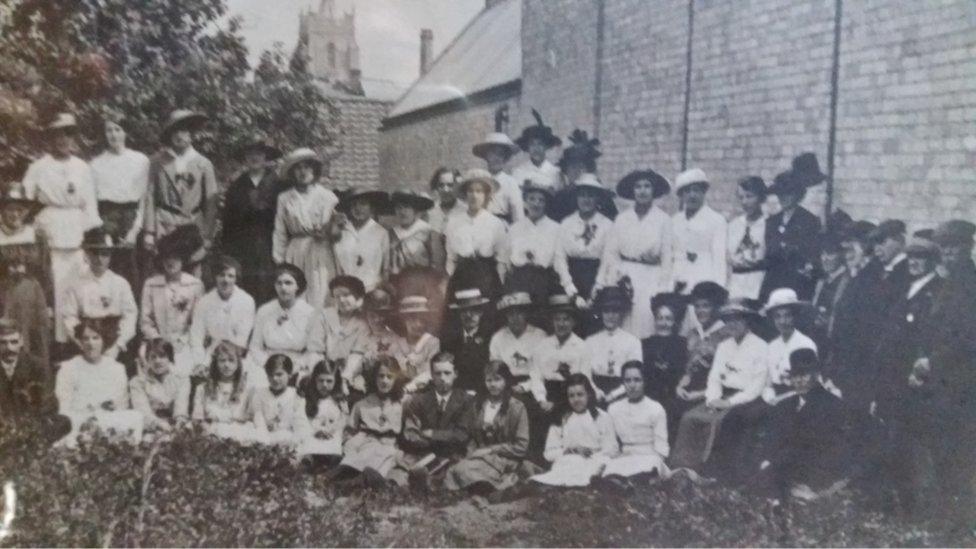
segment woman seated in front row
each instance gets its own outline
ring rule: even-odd
[[[282,354],[274,354],[263,364],[267,379],[267,387],[254,389],[249,405],[249,415],[251,415],[255,432],[255,440],[268,444],[279,444],[294,447],[308,438],[309,426],[305,410],[305,402],[290,383],[295,368],[291,358]]]
[[[642,363],[635,361],[625,363],[621,369],[626,398],[609,405],[608,413],[612,420],[619,444],[618,450],[603,471],[603,475],[617,484],[626,485],[628,476],[632,480],[638,480],[657,474],[664,474],[667,470],[664,461],[669,453],[666,413],[662,406],[645,395]]]
[[[176,373],[174,362],[175,351],[172,343],[162,338],[148,340],[144,348],[145,358],[141,360],[140,372],[128,382],[133,410],[142,413],[145,431],[170,431],[177,423],[187,419],[191,389],[189,377]]]
[[[248,393],[247,377],[243,367],[243,348],[228,340],[222,340],[214,347],[205,381],[194,388],[192,419],[205,422],[210,430],[219,436],[224,426],[232,426],[244,422]]]
[[[566,410],[559,423],[551,426],[546,440],[545,459],[553,463],[549,472],[535,476],[530,479],[543,484],[561,486],[587,486],[593,477],[600,475],[610,458],[616,453],[617,443],[613,423],[609,415],[597,407],[596,394],[589,380],[584,374],[576,373],[568,375],[564,385],[566,403],[562,409]]]
[[[305,398],[305,412],[310,426],[309,435],[299,448],[298,453],[306,457],[310,466],[314,468],[330,468],[338,464],[342,455],[342,437],[349,413],[348,401],[345,395],[341,374],[341,362],[322,360],[316,364],[310,376],[305,382],[303,393]]]

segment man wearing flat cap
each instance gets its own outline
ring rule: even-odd
[[[200,270],[199,266],[211,246],[217,223],[217,207],[220,189],[216,180],[213,164],[193,147],[193,134],[200,129],[207,119],[204,115],[187,110],[180,109],[171,113],[162,131],[161,139],[163,147],[151,160],[148,192],[144,219],[145,243],[147,248],[154,249],[157,240],[180,227],[190,226],[195,228],[204,243],[188,261],[199,278]]]
[[[881,222],[875,230],[870,233],[869,238],[873,246],[873,254],[882,268],[881,275],[881,281],[878,290],[883,309],[893,303],[907,290],[911,280],[908,270],[908,261],[904,252],[906,237],[906,227],[904,222],[900,220],[889,219]]]
[[[682,203],[682,209],[672,217],[673,248],[672,256],[673,260],[672,277],[676,290],[687,294],[698,282],[711,281],[724,287],[727,283],[727,260],[726,255],[727,223],[724,217],[705,203],[705,197],[710,184],[706,175],[701,169],[696,168],[680,173],[675,181],[675,191]]]

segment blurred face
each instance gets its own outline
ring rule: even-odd
[[[480,309],[474,308],[461,310],[460,317],[463,329],[469,332],[476,330],[480,325],[481,320],[483,313]]]
[[[295,179],[295,183],[301,186],[306,186],[312,184],[315,180],[315,169],[312,163],[304,162],[294,167],[293,170]]]
[[[457,199],[457,196],[455,190],[455,175],[449,171],[441,174],[439,179],[439,183],[437,189],[438,195],[442,204],[446,204],[449,206],[455,203]]]
[[[674,311],[668,306],[659,306],[655,312],[654,310],[655,333],[662,335],[673,335],[676,327],[676,316]]]
[[[365,223],[367,221],[372,218],[373,210],[371,203],[365,199],[356,199],[350,206],[350,216],[353,222],[359,224]]]
[[[792,333],[795,327],[795,318],[794,311],[789,307],[780,307],[771,311],[771,316],[775,327],[780,335],[786,336]]]
[[[183,262],[179,257],[168,257],[163,260],[162,264],[164,273],[169,277],[176,277],[182,272]]]
[[[815,376],[809,372],[805,374],[791,374],[789,377],[789,384],[793,390],[800,394],[806,394],[814,387],[816,380]]]
[[[588,406],[588,394],[584,386],[580,384],[575,385],[571,385],[567,387],[567,398],[569,405],[573,412],[582,413],[586,411]]]
[[[298,292],[298,284],[294,277],[288,273],[280,273],[275,281],[275,291],[280,302],[289,303],[296,299]]]
[[[219,295],[225,298],[229,297],[232,293],[236,286],[236,282],[237,276],[236,269],[229,267],[219,272],[216,277],[216,285]]]
[[[111,259],[111,250],[91,250],[86,252],[86,258],[92,273],[97,276],[104,274],[108,270]]]
[[[914,278],[920,278],[930,273],[935,268],[935,262],[927,257],[912,255],[907,258],[908,263],[907,263],[909,274]]]
[[[545,160],[546,152],[546,147],[542,140],[536,138],[529,140],[528,147],[528,154],[532,162],[537,165],[541,164]]]
[[[577,194],[577,206],[581,216],[585,217],[596,211],[597,205],[597,195],[591,191],[579,191]]]
[[[966,246],[947,244],[941,244],[940,249],[942,262],[943,264],[951,267],[959,264],[969,257],[971,252]]]
[[[170,145],[177,151],[182,151],[188,148],[192,143],[192,135],[190,131],[185,129],[183,130],[178,130],[171,133],[170,140]]]
[[[379,393],[383,395],[390,393],[394,387],[395,379],[394,373],[386,366],[381,366],[376,373],[376,386]]]
[[[802,199],[802,195],[795,193],[779,193],[777,196],[780,207],[783,210],[789,210],[796,207]]]
[[[640,180],[635,184],[634,191],[634,199],[636,204],[641,205],[649,205],[653,203],[654,197],[654,188],[650,181]]]
[[[615,309],[605,309],[601,311],[602,323],[605,329],[612,330],[619,328],[622,323],[624,315],[623,311]]]
[[[640,370],[636,368],[627,368],[623,374],[623,384],[627,398],[631,401],[637,401],[643,398],[644,394],[644,382],[642,374]]]
[[[904,244],[899,240],[895,238],[886,238],[885,240],[875,245],[873,252],[876,258],[883,264],[888,264],[900,253],[904,247]]]
[[[29,210],[26,206],[14,203],[10,203],[3,206],[2,210],[0,210],[0,216],[4,225],[11,229],[17,230],[23,227],[24,221]]]
[[[277,367],[268,374],[269,387],[272,391],[279,392],[283,390],[287,387],[289,378],[290,376],[284,367]]]
[[[73,132],[67,131],[58,131],[52,136],[53,152],[55,156],[63,158],[72,154],[76,148],[76,142]]]
[[[500,172],[505,166],[508,160],[508,154],[499,147],[491,147],[485,155],[485,163],[486,161],[488,171],[494,174]]]
[[[367,311],[365,316],[370,329],[375,333],[384,331],[386,327],[386,319],[384,313],[377,311]]]
[[[701,326],[707,327],[714,323],[716,319],[716,306],[710,300],[704,299],[698,299],[694,301],[693,306],[696,318]]]
[[[336,374],[334,373],[325,372],[320,374],[315,379],[316,389],[319,395],[327,395],[332,393],[336,386]]]
[[[155,353],[151,353],[146,357],[149,364],[151,374],[158,377],[164,377],[171,371],[172,363],[166,355],[162,353],[157,354]]]
[[[216,360],[217,370],[221,380],[227,381],[232,380],[238,369],[238,362],[236,357],[227,352],[218,352]]]
[[[119,151],[124,149],[126,141],[126,134],[123,128],[119,125],[113,122],[107,122],[105,125],[105,136],[108,147],[114,151]]]
[[[737,198],[742,209],[745,214],[750,217],[761,213],[761,208],[763,200],[756,194],[738,186],[736,193]]]
[[[361,305],[361,301],[352,291],[345,287],[341,286],[337,286],[332,292],[332,295],[335,302],[340,313],[345,314],[351,314],[358,310]]]
[[[707,187],[702,184],[693,184],[683,189],[680,195],[687,211],[693,213],[698,211],[703,206]]]
[[[455,366],[450,362],[443,361],[432,364],[432,383],[436,391],[442,395],[449,393],[452,389],[456,378]]]
[[[842,261],[841,254],[832,250],[826,250],[820,253],[821,266],[825,273],[832,273],[839,269],[842,265]]]
[[[558,311],[553,314],[552,320],[554,336],[555,335],[560,338],[568,337],[573,332],[576,323],[574,315],[567,311]]]
[[[422,336],[426,331],[427,322],[424,316],[418,314],[404,315],[402,321],[408,335],[414,338]]]
[[[22,347],[22,339],[19,333],[15,332],[4,335],[0,335],[0,359],[8,363],[14,360],[18,357]]]
[[[844,256],[847,267],[853,271],[858,269],[864,264],[866,257],[864,246],[861,242],[854,240],[852,241],[848,241],[843,243]]]
[[[245,158],[245,164],[249,170],[257,171],[263,168],[267,162],[265,153],[259,150],[251,150],[246,153]]]
[[[542,218],[545,213],[546,203],[546,195],[540,192],[529,192],[524,197],[524,205],[526,213],[529,219],[535,221]]]
[[[569,162],[564,165],[563,172],[567,180],[571,183],[575,183],[582,174],[585,173],[585,167],[582,163],[574,162]]]
[[[417,218],[417,212],[413,207],[403,204],[397,204],[395,208],[395,214],[399,225],[404,228],[408,228],[413,225]]]
[[[726,318],[725,322],[731,336],[738,340],[740,340],[748,334],[749,330],[749,326],[745,317],[741,316],[733,316]]]
[[[516,335],[522,334],[525,330],[527,326],[527,314],[525,310],[521,308],[511,308],[506,313],[506,317],[507,325],[512,332]]]
[[[79,342],[82,355],[88,362],[96,362],[102,355],[104,347],[104,341],[101,335],[96,331],[89,327],[83,331]]]
[[[506,385],[505,380],[502,376],[492,373],[487,373],[485,377],[485,384],[488,395],[492,397],[500,397],[504,391]]]
[[[488,196],[483,184],[477,183],[469,185],[467,192],[465,194],[465,200],[469,210],[474,211],[485,208]]]

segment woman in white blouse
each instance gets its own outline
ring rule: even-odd
[[[474,169],[466,172],[460,188],[460,193],[464,198],[467,205],[466,213],[450,217],[446,230],[447,270],[450,277],[448,285],[448,296],[462,289],[477,288],[485,295],[495,299],[500,293],[502,279],[506,274],[508,266],[508,255],[505,223],[488,211],[486,207],[496,189],[496,184],[491,175],[483,170]]]
[[[765,256],[765,233],[766,217],[762,210],[767,194],[767,189],[763,179],[755,175],[741,180],[738,184],[736,192],[743,214],[733,219],[728,226],[727,252],[729,257],[728,262],[731,271],[728,281],[728,289],[730,297],[758,298],[765,273],[762,263]]]
[[[349,191],[342,196],[339,209],[347,215],[337,217],[335,250],[338,270],[343,274],[354,276],[362,281],[367,292],[371,291],[387,278],[390,268],[390,235],[388,230],[374,220],[375,213],[389,208],[389,197],[386,192],[367,188],[360,188]]]
[[[671,220],[663,210],[655,206],[654,200],[670,192],[670,184],[667,179],[652,170],[631,172],[618,183],[617,192],[620,197],[633,200],[635,207],[619,214],[615,221],[606,245],[597,281],[597,287],[617,285],[622,279],[626,279],[633,290],[633,311],[624,327],[641,340],[653,334],[654,319],[650,307],[650,299],[658,293],[669,290],[670,279],[672,239]]]
[[[592,297],[592,291],[597,279],[604,250],[614,222],[598,211],[598,205],[602,199],[611,197],[613,192],[603,187],[594,174],[586,173],[579,177],[573,187],[576,197],[577,210],[560,222],[558,242],[556,253],[558,258],[556,265],[565,262],[570,280],[562,285],[568,295],[578,295],[588,300]]]
[[[308,372],[310,356],[307,343],[309,326],[315,309],[300,297],[306,288],[305,276],[298,267],[288,264],[281,264],[276,267],[275,278],[275,289],[277,298],[263,305],[257,310],[253,332],[249,349],[247,371],[249,382],[254,387],[267,387],[267,378],[262,367],[272,354],[282,354],[291,358],[300,377]]]
[[[335,193],[316,183],[322,172],[323,164],[316,153],[310,149],[302,148],[289,154],[283,166],[285,175],[292,183],[292,188],[279,195],[273,235],[272,255],[275,263],[289,263],[295,265],[303,271],[308,281],[308,290],[305,299],[314,306],[322,306],[327,295],[329,281],[337,272],[331,233],[333,213],[339,201]]]
[[[612,419],[619,445],[614,457],[608,462],[603,472],[603,477],[632,477],[637,475],[662,474],[668,470],[664,462],[669,453],[666,412],[662,406],[645,395],[641,362],[633,361],[624,365],[622,371],[623,382],[626,392],[626,398],[612,404],[608,409],[608,413]]]
[[[123,237],[126,243],[134,246],[139,231],[143,225],[143,216],[148,185],[150,160],[145,154],[126,147],[126,133],[119,118],[105,120],[104,132],[107,148],[92,160],[90,165],[100,214],[107,224],[112,216],[109,212],[118,212],[119,219],[123,220],[125,226],[117,227],[121,234],[113,232]]]
[[[214,269],[216,280],[216,287],[201,298],[194,309],[190,329],[190,340],[194,355],[194,364],[202,373],[207,367],[211,351],[220,342],[226,340],[241,348],[246,348],[254,323],[256,308],[254,299],[246,292],[237,286],[237,280],[241,273],[241,265],[235,258],[223,256],[217,259]]]
[[[511,271],[506,282],[509,287],[527,290],[532,298],[533,304],[544,307],[550,295],[566,292],[574,289],[569,273],[564,254],[557,254],[560,225],[545,215],[547,205],[553,194],[550,188],[527,184],[523,189],[525,217],[510,226],[508,232],[508,247],[510,255]]]

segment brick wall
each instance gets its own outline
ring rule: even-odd
[[[433,172],[440,166],[455,167],[462,170],[471,167],[483,167],[483,162],[471,154],[471,147],[495,128],[495,109],[507,103],[511,113],[518,113],[518,96],[484,103],[461,110],[432,115],[410,123],[385,127],[380,133],[380,169],[383,176],[383,185],[390,187],[417,185],[425,188]]]
[[[379,128],[390,107],[390,103],[360,97],[345,96],[331,99],[339,112],[340,131],[338,156],[331,162],[329,178],[343,185],[363,186],[379,184],[381,180],[380,173],[380,143]]]
[[[970,0],[950,0],[939,2],[897,2],[893,0],[858,0],[844,3],[836,162],[836,196],[840,207],[872,219],[895,217],[905,219],[914,227],[928,227],[948,218],[976,219],[976,35],[976,4]]]

